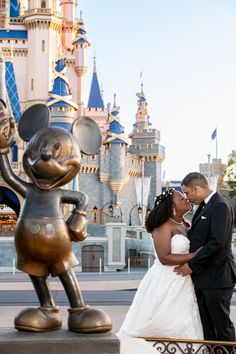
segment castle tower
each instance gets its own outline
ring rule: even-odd
[[[128,152],[137,156],[142,161],[143,167],[143,178],[147,177],[151,178],[150,185],[150,189],[148,195],[147,202],[147,206],[153,206],[154,202],[155,196],[161,193],[161,164],[165,157],[165,151],[164,147],[160,143],[160,131],[152,127],[151,123],[149,121],[149,117],[147,107],[147,103],[145,95],[143,91],[143,84],[141,87],[141,92],[136,94],[138,98],[138,107],[136,115],[136,121],[133,132],[129,134],[129,138],[131,138],[131,144],[129,147]]]
[[[87,108],[85,108],[84,113],[84,115],[94,119],[99,126],[105,139],[107,134],[108,124],[108,110],[104,106],[103,98],[102,97],[97,74],[96,65],[96,58],[94,54],[94,63],[92,79],[91,84],[89,97],[88,104]]]
[[[61,8],[63,16],[62,31],[62,48],[65,52],[66,53],[72,49],[72,43],[74,38],[74,34],[76,29],[76,1],[74,0],[61,0]]]
[[[118,116],[119,112],[119,108],[116,104],[116,97],[114,94],[114,104],[109,117],[110,126],[107,132],[107,136],[103,143],[105,145],[105,149],[109,150],[109,178],[108,183],[111,191],[116,195],[121,192],[124,186],[127,182],[126,154],[126,150],[128,142],[124,135],[124,130],[120,123],[120,120]]]
[[[88,48],[90,44],[87,38],[87,34],[85,29],[84,22],[82,18],[82,13],[81,15],[78,23],[78,27],[76,37],[74,41],[73,41],[75,60],[75,71],[78,77],[77,95],[78,113],[77,111],[78,117],[85,115],[83,109],[84,103],[82,99],[82,79],[86,72],[87,72],[88,66],[87,61]]]
[[[56,0],[28,0],[28,9],[25,13],[24,22],[28,32],[28,58],[27,89],[28,96],[26,99],[29,105],[36,103],[46,103],[48,96],[48,92],[50,91],[52,82],[52,64],[57,58],[61,46],[60,35],[62,20],[61,13],[58,12]]]
[[[54,73],[54,79],[53,88],[51,92],[49,92],[49,98],[47,104],[51,112],[51,126],[57,126],[62,127],[71,131],[71,127],[74,120],[75,112],[78,108],[77,104],[72,101],[72,96],[70,92],[69,84],[68,80],[65,75],[66,67],[63,59],[59,59],[55,64]]]

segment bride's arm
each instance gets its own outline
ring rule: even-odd
[[[157,228],[153,231],[153,241],[155,249],[156,252],[160,261],[163,265],[181,265],[186,263],[194,257],[198,251],[190,253],[184,254],[175,254],[171,253],[171,239],[173,234],[173,230],[172,229],[168,223],[166,223]]]

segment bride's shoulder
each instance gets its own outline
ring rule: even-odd
[[[153,239],[155,236],[159,236],[164,234],[165,235],[169,235],[171,236],[172,231],[172,227],[168,221],[165,222],[161,225],[154,229],[152,233]]]

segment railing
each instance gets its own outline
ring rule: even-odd
[[[158,354],[165,354],[169,353],[174,354],[180,353],[185,354],[236,354],[236,342],[219,341],[201,340],[196,340],[169,338],[151,338],[143,337],[146,341],[150,342],[157,351]]]

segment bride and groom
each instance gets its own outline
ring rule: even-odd
[[[183,194],[173,189],[169,189],[156,198],[154,206],[146,221],[146,230],[152,234],[156,258],[152,267],[148,270],[139,286],[131,306],[117,335],[121,338],[137,337],[182,338],[187,339],[227,341],[235,341],[235,329],[230,317],[230,304],[236,279],[236,268],[231,249],[232,233],[234,217],[230,203],[217,192],[213,192],[209,187],[206,178],[198,172],[194,172],[187,175],[181,183],[186,199]],[[190,202],[199,206],[194,215],[191,224],[184,216],[191,208]]]

